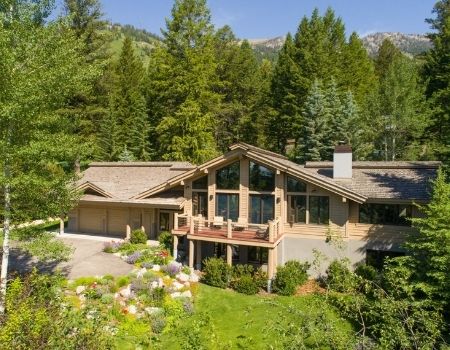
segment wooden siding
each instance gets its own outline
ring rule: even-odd
[[[113,235],[126,235],[126,226],[128,223],[128,217],[129,213],[127,208],[123,209],[108,209],[108,224],[107,233]]]
[[[240,161],[240,179],[241,179],[240,183],[239,206],[239,216],[244,218],[248,218],[249,204],[249,161],[246,157]]]
[[[104,209],[94,208],[80,208],[78,220],[79,231],[85,233],[90,233],[101,234],[105,232],[106,217]]]
[[[190,215],[194,214],[192,212],[192,184],[193,180],[187,180],[186,182],[185,180],[184,192],[184,196],[186,199],[184,210],[185,212],[190,214]]]

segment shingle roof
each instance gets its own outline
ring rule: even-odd
[[[431,182],[436,176],[438,167],[442,164],[439,162],[421,162],[417,161],[411,162],[402,161],[398,162],[357,162],[353,162],[352,180],[332,180],[335,182],[364,195],[370,199],[388,199],[425,201],[430,199]],[[321,175],[330,179],[333,177],[333,162],[306,162],[304,169],[312,173]]]
[[[81,178],[77,184],[80,187],[87,183],[92,184],[110,195],[115,200],[127,200],[146,189],[154,187],[162,183],[175,176],[185,172],[193,168],[192,164],[185,162],[100,162],[90,164],[89,168],[84,171]]]

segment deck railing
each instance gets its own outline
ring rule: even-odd
[[[174,230],[177,230],[182,227],[189,227],[190,225],[191,217],[187,213],[183,214],[175,213],[174,216]]]
[[[275,242],[282,233],[281,217],[277,217],[276,219],[269,221],[269,228],[268,226],[269,234],[269,242],[271,243]]]

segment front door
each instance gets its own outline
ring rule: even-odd
[[[169,212],[165,212],[161,211],[159,215],[159,232],[166,231],[170,232],[171,231],[170,216],[171,215]]]

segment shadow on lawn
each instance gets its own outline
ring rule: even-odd
[[[52,261],[46,262],[37,260],[37,259],[24,250],[17,247],[11,247],[10,251],[8,269],[9,274],[13,275],[16,274],[23,275],[31,272],[35,268],[41,273],[45,273],[52,274],[58,272],[67,277],[70,272],[70,266],[60,267],[61,261]],[[2,255],[0,250],[0,256]]]

